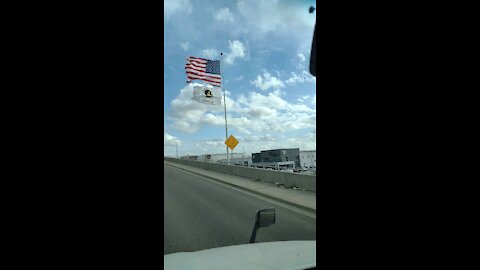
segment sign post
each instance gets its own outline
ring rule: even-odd
[[[232,135],[231,134],[229,138],[228,136],[228,138],[225,142],[226,146],[227,144],[227,149],[230,148],[233,152],[233,150],[238,144],[239,143],[237,139]],[[227,159],[228,165],[229,163],[229,159]]]

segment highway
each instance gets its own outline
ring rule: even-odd
[[[233,245],[244,244],[248,243],[254,224],[256,211],[262,208],[271,207],[276,207],[276,223],[269,227],[260,229],[257,234],[257,242],[281,241],[290,240],[316,240],[316,219],[293,211],[262,199],[255,195],[250,195],[217,183],[213,180],[184,171],[164,164],[164,255],[179,252],[186,252]]]

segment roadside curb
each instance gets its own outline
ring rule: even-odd
[[[266,194],[256,190],[254,190],[233,184],[214,177],[213,177],[200,173],[180,167],[171,164],[174,162],[167,162],[169,163],[163,162],[167,165],[178,169],[190,172],[190,173],[194,174],[214,180],[221,183],[236,187],[237,188],[260,195],[264,197],[278,201],[298,208],[311,213],[316,214],[316,209],[315,209],[302,205],[280,198]]]

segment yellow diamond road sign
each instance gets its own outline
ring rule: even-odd
[[[225,143],[232,151],[236,146],[236,144],[237,146],[239,142],[238,141],[232,134],[225,142]]]

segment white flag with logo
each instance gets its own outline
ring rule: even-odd
[[[197,101],[201,103],[213,105],[221,105],[222,97],[222,93],[219,87],[214,87],[209,85],[207,86],[195,86],[193,90],[193,95],[192,99]]]

